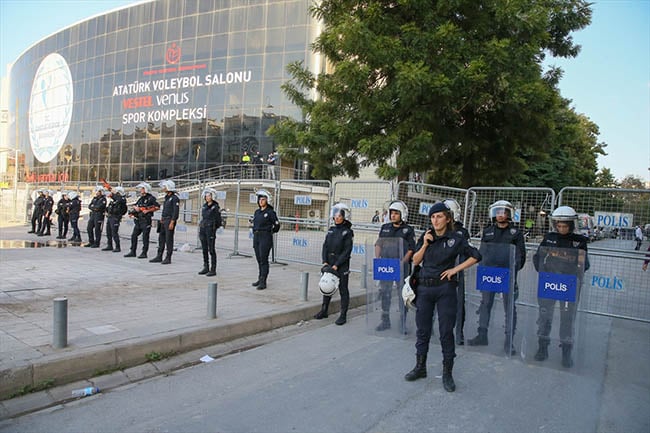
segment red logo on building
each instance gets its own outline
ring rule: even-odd
[[[166,54],[166,58],[167,62],[171,64],[175,64],[179,62],[181,58],[181,49],[176,43],[172,43],[170,47],[167,50]]]

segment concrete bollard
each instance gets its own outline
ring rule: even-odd
[[[64,297],[60,298],[55,298],[53,301],[53,340],[52,344],[54,348],[65,348],[67,345],[67,333],[68,323],[67,317],[68,313],[67,302],[67,298]]]
[[[217,282],[212,282],[214,283],[209,283],[208,290],[208,318],[212,319],[216,318],[217,300]]]
[[[361,267],[361,289],[366,290],[367,286],[368,264],[362,264]]]
[[[300,280],[301,294],[301,300],[304,301],[308,301],[308,293],[309,273],[307,272],[303,272],[302,271]]]

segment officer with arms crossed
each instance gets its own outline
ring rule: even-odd
[[[106,197],[104,195],[104,188],[101,186],[95,186],[95,195],[88,206],[90,212],[89,221],[87,226],[87,230],[89,242],[85,247],[98,248],[100,244],[102,229],[107,203]]]
[[[165,180],[160,183],[160,186],[165,195],[162,211],[161,219],[158,223],[158,230],[159,234],[158,245],[158,251],[156,257],[150,260],[151,263],[171,264],[171,258],[173,251],[174,235],[174,231],[179,215],[179,198],[175,192],[175,183],[171,180]],[[163,261],[163,254],[166,248],[167,254]]]
[[[142,239],[143,245],[142,252],[137,258],[147,258],[147,254],[149,246],[149,239],[152,222],[152,216],[154,212],[160,208],[155,198],[151,193],[151,186],[147,183],[143,182],[136,186],[136,190],[139,192],[140,196],[132,210],[128,212],[129,216],[134,218],[134,226],[131,238],[131,243],[130,252],[123,257],[136,257],[137,244],[139,235],[142,234]]]
[[[443,387],[448,392],[453,392],[456,388],[452,374],[455,355],[454,327],[456,322],[457,300],[457,273],[479,262],[481,258],[479,251],[470,245],[467,240],[454,231],[453,218],[450,208],[441,201],[432,205],[428,213],[433,226],[419,238],[413,258],[413,264],[422,266],[419,277],[416,301],[416,323],[417,327],[416,356],[416,366],[405,376],[405,380],[412,381],[427,377],[426,362],[431,335],[434,309],[438,312],[439,329],[443,358]],[[468,257],[456,266],[456,261],[459,256]]]
[[[410,273],[410,264],[415,248],[415,236],[414,229],[406,223],[408,216],[408,208],[404,202],[397,200],[390,203],[388,209],[391,222],[381,226],[378,239],[375,244],[375,257],[380,258],[396,258],[401,260],[401,281]],[[378,331],[383,331],[391,328],[390,313],[391,298],[394,281],[380,281],[380,291],[382,310],[382,319],[375,329]],[[406,310],[403,303],[399,301],[400,311],[400,332],[405,333],[406,331],[405,326]],[[403,239],[402,249],[400,252],[400,244],[397,239]],[[398,285],[397,290],[401,293],[401,285]]]
[[[267,286],[267,279],[269,272],[269,262],[268,257],[273,246],[273,233],[279,232],[280,226],[278,218],[271,204],[271,196],[268,191],[261,189],[256,192],[258,208],[255,212],[252,219],[253,227],[253,245],[258,265],[258,280],[251,284],[259,290],[264,290]]]
[[[488,207],[489,217],[493,224],[485,228],[482,234],[480,251],[483,257],[483,264],[487,266],[510,268],[510,245],[515,245],[515,272],[519,271],[525,264],[526,256],[525,240],[522,231],[512,224],[512,219],[514,212],[514,208],[510,202],[500,199]],[[479,308],[479,320],[478,335],[468,341],[469,346],[488,345],[488,338],[487,333],[492,309],[496,292],[482,291],[482,299]],[[503,299],[506,320],[504,348],[505,352],[514,355],[515,351],[511,341],[516,329],[517,316],[515,305],[510,305],[511,297],[504,294]],[[513,302],[518,299],[517,273],[515,274]],[[486,244],[492,245],[497,244],[502,245],[502,248],[486,248]],[[511,328],[513,335],[508,334]]]
[[[199,226],[199,237],[201,244],[203,256],[203,269],[197,273],[200,275],[216,276],[216,269],[217,257],[215,248],[216,234],[217,229],[222,225],[222,219],[219,205],[216,200],[216,189],[208,188],[203,191],[202,195],[205,201],[201,210],[201,220]]]
[[[125,192],[123,187],[118,186],[111,189],[110,193],[111,201],[107,206],[106,210],[107,218],[106,232],[107,242],[107,246],[101,250],[104,251],[121,252],[120,244],[119,229],[122,216],[126,214],[127,210],[126,200],[124,196]]]
[[[339,289],[341,300],[341,309],[340,314],[335,322],[338,326],[345,324],[347,320],[347,312],[349,305],[349,286],[348,288],[350,259],[353,246],[353,241],[354,233],[351,227],[351,213],[349,207],[343,203],[336,203],[331,210],[330,215],[334,222],[334,225],[330,227],[324,241],[322,248],[322,257],[323,265],[335,273],[339,278]],[[332,297],[323,295],[322,309],[314,317],[319,320],[328,317],[328,308]]]
[[[587,245],[588,239],[576,232],[578,225],[578,216],[574,209],[568,206],[560,206],[551,213],[551,222],[554,231],[545,234],[533,259],[535,269],[539,271],[540,264],[544,263],[544,268],[547,272],[551,271],[561,274],[578,274],[575,302],[560,302],[560,329],[559,334],[562,351],[562,364],[566,369],[573,366],[572,352],[573,342],[574,324],[582,280],[582,275],[590,268],[587,253]],[[538,298],[539,310],[538,323],[538,350],[534,357],[538,361],[545,361],[548,357],[548,348],[556,300],[554,299]],[[578,250],[584,250],[584,263],[582,263]],[[577,253],[573,255],[565,254],[572,249]]]

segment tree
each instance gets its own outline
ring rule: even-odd
[[[295,158],[295,149],[304,149],[316,176],[328,178],[336,174],[358,175],[360,167],[375,163],[379,177],[405,179],[410,172],[427,173],[427,181],[458,186],[506,183],[528,169],[528,161],[542,160],[554,127],[553,112],[562,103],[555,85],[561,71],[554,69],[543,75],[541,63],[547,53],[560,57],[576,56],[580,48],[573,43],[570,33],[589,24],[591,17],[589,5],[585,0],[510,0],[466,0],[446,1],[424,0],[382,1],[323,0],[312,9],[313,15],[324,23],[324,30],[315,41],[313,49],[327,58],[329,69],[316,75],[299,63],[289,65],[292,80],[282,86],[289,99],[302,109],[304,119],[286,120],[270,131],[281,145],[280,151]],[[319,98],[307,97],[315,91]]]
[[[615,188],[619,186],[610,169],[605,167],[600,170],[596,175],[596,179],[594,183],[594,187],[607,188]]]
[[[620,181],[620,187],[624,189],[646,189],[642,178],[637,176],[632,175],[628,175]]]

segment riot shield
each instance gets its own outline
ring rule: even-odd
[[[404,239],[397,238],[378,238],[376,242],[366,246],[366,261],[372,277],[367,286],[367,307],[366,322],[367,332],[374,335],[406,338],[409,335],[415,335],[415,312],[406,307],[401,294],[405,279],[409,276],[411,268],[410,263],[405,263],[403,259],[406,253]]]
[[[516,247],[511,244],[482,242],[480,248],[482,258],[481,262],[466,272],[465,279],[467,288],[465,303],[465,308],[467,316],[464,345],[469,350],[479,350],[501,356],[511,357],[518,352],[518,342],[516,338],[517,322],[517,312],[515,304],[518,296],[516,261]]]
[[[527,320],[522,343],[522,357],[525,361],[554,368],[578,368],[583,361],[581,354],[585,351],[582,346],[583,340],[585,315],[578,311],[579,300],[585,297],[582,288],[587,260],[586,250],[574,248],[561,248],[545,246],[539,248],[533,256],[533,264],[537,277],[531,279],[535,293],[534,301],[537,305],[532,308]]]

